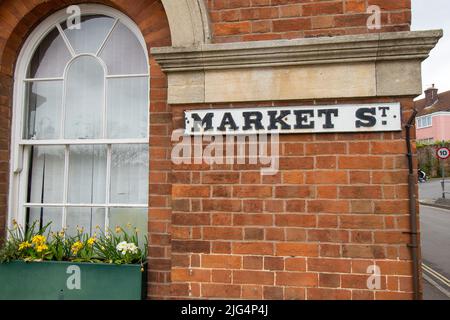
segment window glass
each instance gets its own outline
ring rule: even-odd
[[[85,53],[91,53],[96,54],[107,36],[113,25],[115,20],[112,18],[100,15],[81,16],[81,22],[78,29],[76,28],[69,29],[66,22],[62,23],[63,30],[76,54]]]
[[[83,145],[79,146],[70,146],[69,169],[69,187],[68,202],[72,204],[102,204],[106,203],[106,190],[105,186],[106,182],[107,152],[106,146],[98,146],[92,145],[90,146]]]
[[[27,78],[47,78],[62,77],[67,64],[72,57],[64,41],[57,28],[54,28],[44,39],[37,48],[30,64]]]
[[[95,233],[99,234],[99,230],[104,230],[105,222],[105,209],[101,208],[68,208],[67,213],[67,220],[66,224],[67,228],[67,233],[68,237],[77,235],[78,229],[83,229],[84,232],[94,236]]]
[[[60,136],[61,116],[63,85],[63,81],[41,81],[39,82],[35,82],[27,83],[26,88],[27,93],[26,98],[28,109],[28,127],[25,133],[25,139],[35,139],[39,140],[44,139],[58,139]]]
[[[114,139],[137,138],[144,138],[147,136],[148,124],[148,78],[121,78],[117,79],[108,79],[108,97],[107,102],[108,108],[107,112],[108,118],[108,138]]]
[[[66,104],[65,127],[65,137],[68,139],[92,139],[101,138],[102,132],[102,113],[104,101],[104,71],[100,63],[96,58],[89,56],[81,56],[72,63],[68,70],[66,85]]]
[[[107,65],[108,71],[110,75],[127,74],[148,74],[148,69],[147,60],[141,45],[138,40],[128,28],[121,23],[118,23],[114,29],[100,56],[104,60]]]
[[[33,149],[31,163],[30,185],[29,201],[32,203],[58,204],[63,202],[63,197],[64,183],[62,177],[64,177],[65,155],[64,147],[56,146],[35,146]]]
[[[30,227],[35,222],[35,229],[39,229],[45,226],[50,223],[49,231],[57,232],[63,230],[62,217],[63,209],[56,207],[35,207],[31,208],[28,208],[28,223]]]
[[[147,176],[148,172],[148,145],[118,145],[112,148],[111,188],[111,202],[118,204],[146,204],[148,201],[148,180]]]

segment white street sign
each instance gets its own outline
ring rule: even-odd
[[[379,132],[402,131],[401,118],[401,108],[400,103],[377,103],[375,104],[363,104],[308,106],[257,108],[242,108],[189,110],[185,112],[185,135],[224,135],[275,134],[322,133],[351,132]]]

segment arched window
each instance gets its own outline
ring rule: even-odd
[[[149,98],[149,66],[145,42],[138,28],[129,18],[110,8],[96,5],[82,5],[80,23],[74,25],[65,10],[50,17],[35,30],[26,42],[18,61],[15,82],[12,185],[10,199],[10,215],[21,223],[29,224],[37,220],[41,226],[52,221],[52,230],[67,228],[69,234],[74,234],[77,227],[83,227],[86,232],[94,233],[97,225],[103,229],[129,223],[147,231],[148,184]]]

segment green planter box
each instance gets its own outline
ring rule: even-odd
[[[4,264],[0,264],[0,300],[140,300],[146,298],[147,266],[146,264],[142,273],[140,265],[119,265],[61,262],[37,262],[27,263],[18,261]]]

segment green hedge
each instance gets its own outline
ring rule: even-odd
[[[440,147],[446,147],[450,148],[450,141],[442,141],[429,144],[417,143],[417,151],[419,167],[422,170],[429,176],[433,178],[438,178],[442,177],[441,172],[441,166],[440,162],[436,157],[436,149]],[[448,177],[450,173],[450,161],[446,159],[445,167],[446,173],[446,177]]]

